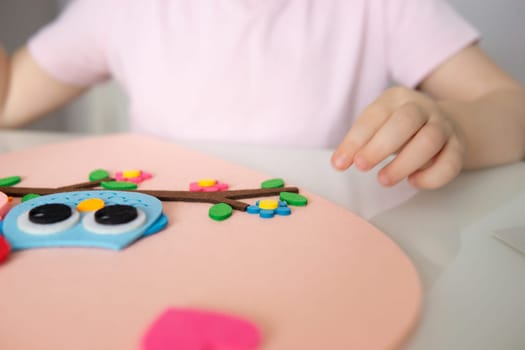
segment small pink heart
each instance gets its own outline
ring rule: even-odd
[[[258,328],[250,322],[236,317],[209,311],[171,308],[164,312],[153,324],[147,332],[143,339],[142,350],[254,350],[258,348],[261,342],[261,336]]]

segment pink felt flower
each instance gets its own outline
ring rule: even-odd
[[[120,171],[116,173],[115,178],[119,181],[123,181],[132,182],[138,184],[148,179],[152,178],[152,175],[150,173],[140,170],[126,170],[124,171]]]
[[[212,179],[202,179],[198,181],[190,183],[189,188],[191,192],[215,192],[228,190],[229,187],[228,184],[219,182],[219,181]]]

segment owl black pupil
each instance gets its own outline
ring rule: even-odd
[[[100,224],[105,225],[116,225],[125,224],[130,222],[137,218],[138,214],[137,210],[135,207],[127,205],[110,205],[98,210],[95,214],[95,221]]]
[[[72,210],[69,206],[62,204],[46,204],[33,208],[29,213],[29,219],[32,223],[41,224],[51,224],[60,222],[65,220],[72,216]]]

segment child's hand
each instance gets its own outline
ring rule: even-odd
[[[407,88],[395,87],[388,90],[368,107],[364,111],[350,130],[343,141],[332,156],[332,164],[338,169],[343,170],[354,164],[358,169],[366,171],[371,169],[391,155],[396,154],[395,158],[378,173],[379,183],[391,187],[407,177],[410,183],[416,187],[430,189],[442,186],[450,181],[462,170],[466,151],[466,142],[462,131],[440,108],[435,101],[423,94]]]

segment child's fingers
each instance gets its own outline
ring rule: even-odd
[[[347,134],[332,156],[331,161],[334,167],[340,170],[346,169],[352,165],[355,154],[359,151],[360,148],[367,144],[377,131],[385,122],[388,118],[391,112],[390,108],[386,105],[382,103],[381,98],[366,108],[354,125]]]
[[[457,140],[458,139],[451,139],[436,157],[433,163],[430,167],[416,171],[408,177],[409,182],[415,187],[425,189],[435,189],[440,187],[451,181],[454,178],[461,172],[463,165],[463,161],[464,151]]]
[[[367,144],[362,147],[355,156],[354,161],[357,167],[361,170],[368,170],[374,167],[389,156],[400,150],[425,124],[429,117],[418,105],[411,103],[407,103],[396,110],[379,129]]]
[[[422,127],[413,138],[399,153],[393,161],[382,169],[378,175],[379,180],[383,185],[388,186],[396,184],[405,178],[423,167],[444,148],[449,136],[445,130],[438,125],[429,123]]]

